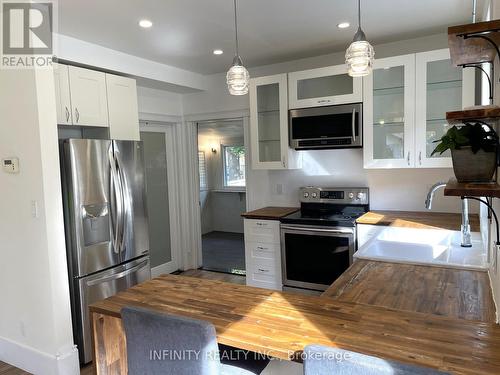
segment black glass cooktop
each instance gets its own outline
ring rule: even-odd
[[[354,227],[356,219],[368,211],[367,207],[356,206],[338,207],[332,207],[330,208],[323,206],[317,209],[309,207],[302,207],[301,210],[284,217],[280,220],[282,223],[318,226],[333,226]]]

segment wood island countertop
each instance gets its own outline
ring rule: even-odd
[[[354,262],[352,266],[338,278],[322,296],[338,300],[378,306],[399,310],[416,312],[441,316],[457,319],[473,320],[492,323],[496,321],[495,308],[488,273],[480,271],[418,265],[373,261],[359,259]]]
[[[461,214],[455,213],[421,212],[401,211],[370,211],[365,214],[356,220],[356,224],[364,224],[415,228],[436,229],[460,230],[461,222]],[[471,214],[469,217],[472,232],[480,232],[479,216],[476,214]]]
[[[267,207],[259,209],[253,211],[247,212],[241,215],[243,217],[248,219],[269,220],[278,220],[283,217],[291,214],[300,210],[300,208],[294,207]]]
[[[324,297],[301,295],[184,276],[164,275],[133,287],[114,296],[90,306],[92,322],[97,374],[126,374],[126,344],[120,314],[121,308],[128,305],[140,306],[154,310],[209,321],[215,326],[219,342],[241,349],[264,353],[277,358],[292,360],[309,344],[319,344],[342,348],[379,357],[432,368],[459,374],[500,374],[500,328],[495,323],[458,319],[411,311],[404,311],[391,308]]]

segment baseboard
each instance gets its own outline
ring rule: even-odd
[[[64,353],[56,355],[51,355],[38,350],[12,341],[5,338],[0,337],[0,360],[13,366],[33,374],[40,375],[80,375],[78,351],[76,347],[71,348]]]
[[[174,272],[178,270],[179,268],[174,262],[170,262],[152,268],[151,270],[151,274],[152,278],[154,278],[163,274],[169,274]]]

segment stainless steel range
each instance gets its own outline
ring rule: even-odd
[[[300,189],[301,210],[281,219],[281,238],[283,274],[283,283],[285,291],[296,288],[313,291],[324,291],[351,265],[356,241],[356,231],[355,220],[369,210],[369,193],[368,188],[331,188],[308,187]]]

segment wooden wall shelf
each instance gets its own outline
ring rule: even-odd
[[[459,196],[488,197],[500,198],[500,186],[497,182],[491,183],[460,183],[455,180],[457,179],[450,179],[446,186],[444,190],[444,196]]]
[[[464,110],[448,112],[446,114],[446,120],[451,124],[463,123],[469,121],[480,120],[485,122],[498,120],[500,117],[500,107],[496,106],[487,106],[480,108],[468,109]]]
[[[448,27],[448,42],[452,61],[455,66],[462,66],[468,64],[473,64],[487,62],[493,62],[497,54],[500,43],[500,20],[491,21]]]

